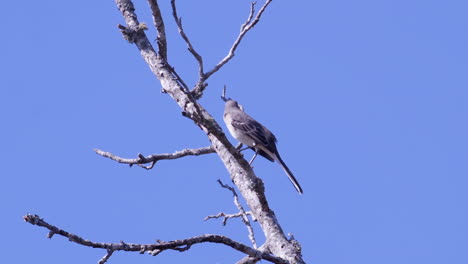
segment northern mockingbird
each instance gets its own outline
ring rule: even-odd
[[[277,140],[273,133],[242,110],[244,109],[235,101],[231,99],[227,99],[224,112],[224,120],[232,136],[255,151],[255,154],[250,163],[253,161],[258,154],[273,162],[276,161],[280,164],[294,186],[301,195],[303,192],[297,180],[281,158],[278,152],[276,145]]]

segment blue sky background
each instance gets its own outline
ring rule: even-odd
[[[468,106],[468,22],[466,1],[336,1],[273,1],[260,23],[245,38],[233,60],[209,80],[209,86],[200,102],[222,124],[223,103],[219,98],[223,84],[228,85],[228,95],[240,101],[246,111],[271,129],[278,136],[281,154],[304,188],[304,195],[298,195],[278,165],[257,158],[254,171],[265,181],[267,197],[285,232],[291,232],[302,243],[305,262],[322,264],[413,263],[468,263],[468,151]],[[124,22],[113,1],[45,1],[22,3],[7,0],[4,4],[0,70],[1,159],[0,211],[2,261],[6,263],[96,263],[106,252],[77,245],[57,236],[50,240],[45,238],[47,231],[23,222],[22,215],[35,212],[50,223],[94,241],[152,243],[157,239],[170,240],[210,233],[226,235],[249,244],[244,226],[234,219],[224,228],[218,220],[203,222],[205,216],[222,212],[235,212],[231,194],[217,185],[217,179],[230,183],[227,172],[215,154],[161,162],[151,171],[121,165],[94,154],[93,149],[97,148],[130,158],[140,152],[146,155],[207,146],[208,140],[201,130],[181,115],[179,108],[169,96],[160,93],[160,85],[134,47],[123,40],[115,25]],[[183,18],[185,30],[204,59],[207,70],[225,56],[248,12],[249,1],[179,1],[179,13]],[[156,257],[122,252],[115,253],[109,263],[232,263],[241,258],[241,254],[222,245],[197,245],[185,253],[165,252]],[[196,63],[177,34],[167,1],[160,1],[167,26],[170,62],[190,85],[197,79]],[[135,1],[140,20],[149,23],[148,36],[154,39],[155,35],[146,1]],[[257,240],[264,242],[260,230],[256,227]]]

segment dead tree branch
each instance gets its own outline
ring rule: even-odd
[[[233,58],[236,50],[238,46],[247,32],[255,26],[259,21],[263,13],[272,0],[267,0],[261,8],[252,22],[255,12],[255,8],[256,2],[251,3],[250,11],[247,19],[241,26],[240,32],[229,51],[227,56],[222,59],[213,69],[205,73],[204,68],[202,56],[195,50],[188,37],[183,29],[182,23],[182,19],[178,16],[177,11],[175,0],[171,0],[171,4],[173,12],[173,16],[178,28],[179,33],[186,43],[188,47],[189,52],[194,56],[198,63],[199,67],[199,79],[196,84],[192,91],[192,95],[197,99],[201,98],[204,90],[207,86],[206,80],[212,75],[216,72],[220,70],[223,66]]]
[[[253,219],[255,222],[255,219],[251,211],[245,211],[243,207],[240,203],[238,199],[238,196],[234,188],[233,188],[226,184],[223,184],[221,180],[218,179],[218,183],[222,186],[221,187],[225,188],[229,190],[233,193],[234,201],[235,204],[239,211],[238,213],[234,214],[228,214],[221,212],[216,215],[211,215],[207,216],[204,220],[215,219],[223,217],[224,218],[222,222],[224,226],[226,225],[228,220],[232,218],[241,218],[244,224],[245,224],[249,234],[248,236],[251,241],[254,248],[257,248],[256,240],[255,239],[254,232],[249,219],[248,220],[248,215],[250,215]]]
[[[157,1],[155,0],[148,0],[152,13],[153,21],[158,33],[157,37],[158,49],[159,55],[162,56],[167,62],[167,43],[166,39],[165,26],[162,17],[160,9]]]
[[[138,30],[140,24],[135,13],[135,9],[131,0],[116,0],[117,5],[123,16],[127,25],[124,35],[130,30],[133,36],[131,39],[138,49],[151,70],[160,81],[164,91],[173,98],[182,110],[185,116],[191,119],[205,132],[213,147],[229,172],[232,180],[241,193],[261,227],[268,242],[267,248],[276,256],[280,257],[292,263],[303,263],[301,252],[285,235],[274,213],[269,207],[268,202],[265,196],[263,183],[254,173],[248,163],[237,150],[233,147],[216,121],[198,102],[192,94],[186,92],[173,75],[169,66],[155,51],[143,30]],[[250,24],[245,27],[231,49],[230,54],[217,65],[209,74],[212,75],[233,56],[234,51],[241,39],[259,20],[265,9],[272,0],[268,0]]]
[[[219,213],[215,215],[213,215],[205,216],[204,221],[211,219],[217,219],[223,217],[222,225],[226,225],[228,220],[232,218],[239,218],[243,216],[244,214],[240,212],[233,214],[229,214],[222,212]],[[246,215],[250,215],[252,218],[254,217],[251,211],[246,211],[245,213]]]
[[[247,214],[242,205],[240,204],[237,193],[234,188],[226,184],[223,184],[221,180],[218,179],[218,182],[221,186],[222,187],[227,189],[231,191],[233,195],[234,199],[234,203],[238,209],[240,214],[241,214],[241,218],[244,224],[245,224],[249,234],[248,236],[251,241],[254,248],[257,248],[256,240],[255,239],[254,232],[249,219],[248,218]]]
[[[248,256],[246,256],[242,258],[242,259],[235,263],[238,264],[254,264],[262,260],[256,257]],[[268,251],[268,246],[266,242],[265,244],[264,244],[257,249],[261,251],[264,252],[272,253]]]
[[[114,251],[115,250],[112,250],[108,249],[106,255],[102,256],[104,257],[102,258],[98,261],[98,264],[103,264],[107,262],[112,255]]]
[[[205,82],[204,71],[203,60],[200,54],[195,50],[188,37],[183,29],[182,22],[182,18],[178,16],[177,11],[176,5],[176,1],[175,0],[171,0],[172,11],[173,17],[175,21],[178,28],[179,33],[183,39],[186,43],[189,51],[194,57],[196,59],[199,66],[198,72],[199,74],[199,79],[196,84],[194,90],[199,90],[203,91],[206,87],[207,85]]]
[[[155,50],[145,33],[146,25],[138,21],[132,0],[114,0],[125,21],[126,26],[118,25],[124,37],[130,43],[135,45],[152,72],[160,81],[163,92],[167,93],[179,106],[184,115],[192,120],[207,135],[212,147],[224,164],[230,175],[232,181],[239,190],[261,227],[266,239],[263,252],[257,250],[236,242],[229,238],[217,235],[207,235],[181,240],[152,244],[101,243],[89,241],[48,224],[37,216],[27,215],[24,219],[30,223],[48,228],[50,236],[54,234],[59,234],[66,237],[73,242],[88,246],[113,250],[140,251],[147,252],[151,251],[156,254],[167,249],[183,251],[188,249],[193,244],[205,242],[221,243],[236,249],[251,257],[264,259],[276,263],[304,263],[297,242],[287,238],[280,225],[274,212],[270,209],[265,194],[263,182],[257,177],[248,163],[229,141],[221,128],[214,118],[198,102],[194,93],[188,92],[164,57]],[[271,0],[266,0],[264,5],[252,21],[245,26],[226,57],[212,70],[205,74],[207,78],[217,71],[234,56],[234,52],[246,32],[252,28],[258,21]],[[154,12],[155,17],[162,15]],[[271,252],[273,256],[264,252]]]
[[[175,21],[178,28],[179,33],[186,43],[188,47],[189,52],[194,56],[198,63],[199,67],[199,78],[203,80],[204,71],[203,66],[203,62],[202,58],[199,53],[195,50],[189,39],[183,29],[182,22],[182,18],[178,16],[177,11],[176,5],[176,1],[175,0],[171,0],[172,11],[173,17]]]
[[[137,165],[148,170],[153,168],[157,161],[162,160],[171,160],[181,158],[187,156],[197,156],[206,154],[215,153],[215,151],[212,146],[208,146],[210,147],[206,147],[195,149],[186,149],[172,153],[157,154],[153,154],[145,157],[141,154],[138,154],[138,158],[132,159],[128,159],[117,156],[109,152],[107,152],[97,149],[94,150],[96,154],[109,158],[119,163],[133,165]],[[148,166],[144,166],[148,163],[152,163]]]
[[[107,249],[107,254],[98,263],[105,263],[115,251],[124,251],[139,252],[141,253],[157,251],[161,252],[168,249],[180,251],[187,251],[192,245],[202,243],[209,242],[223,244],[228,246],[250,256],[260,258],[275,263],[287,264],[285,260],[257,250],[224,236],[207,234],[195,237],[179,240],[164,242],[161,241],[155,244],[142,244],[126,243],[122,241],[119,243],[103,243],[90,241],[48,223],[37,215],[26,214],[23,218],[28,223],[46,228],[50,231],[48,235],[49,238],[56,234],[66,237],[69,241],[86,246],[96,248]]]
[[[233,58],[236,50],[238,46],[247,32],[251,29],[259,22],[262,15],[267,7],[273,0],[266,0],[265,4],[261,8],[255,17],[256,18],[252,21],[253,16],[256,2],[252,2],[250,12],[247,20],[241,27],[240,33],[237,38],[234,42],[226,57],[221,60],[214,68],[205,74],[205,78],[207,79]]]

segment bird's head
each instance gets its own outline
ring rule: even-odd
[[[225,109],[239,109],[243,111],[243,109],[244,109],[242,105],[241,105],[236,101],[232,99],[228,99],[225,104]]]

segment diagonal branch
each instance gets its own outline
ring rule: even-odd
[[[241,216],[241,218],[244,224],[245,224],[249,234],[248,236],[251,241],[254,248],[257,248],[256,240],[255,239],[254,232],[249,219],[248,218],[248,214],[240,203],[238,197],[238,196],[234,188],[228,185],[223,183],[219,178],[218,182],[221,186],[222,187],[227,189],[231,191],[233,195],[234,199],[234,203],[238,209]],[[225,221],[227,221],[227,218],[225,218]]]
[[[122,241],[119,243],[103,243],[90,241],[48,223],[37,215],[26,214],[23,218],[23,220],[33,225],[44,227],[49,230],[48,238],[51,238],[55,234],[63,236],[69,239],[69,241],[82,245],[94,248],[107,249],[107,254],[98,263],[105,263],[110,257],[114,251],[126,251],[143,253],[157,251],[158,253],[168,249],[180,251],[188,250],[192,245],[207,242],[223,244],[250,256],[260,258],[275,263],[286,264],[287,262],[281,258],[259,251],[241,243],[224,236],[207,234],[195,237],[185,239],[166,242],[161,241],[155,244],[142,244],[126,243]]]
[[[167,43],[165,31],[165,27],[157,0],[148,0],[152,13],[153,21],[158,33],[157,37],[158,51],[160,56],[162,56],[167,62]]]
[[[134,44],[152,72],[160,81],[163,91],[169,95],[181,109],[185,116],[191,119],[207,136],[216,152],[222,161],[230,175],[231,179],[239,190],[260,225],[265,236],[268,250],[273,254],[286,260],[291,263],[304,263],[301,254],[300,248],[296,246],[289,240],[288,240],[266,198],[263,182],[257,177],[248,163],[229,141],[220,126],[207,110],[203,106],[199,104],[195,97],[184,89],[173,75],[169,65],[166,62],[154,49],[145,33],[142,29],[135,13],[135,8],[131,0],[115,0],[116,4],[122,15],[125,21],[126,26],[121,26],[122,31],[125,39]],[[250,26],[246,26],[245,30]],[[267,0],[267,3],[272,1]]]
[[[182,18],[178,17],[177,10],[175,0],[171,0],[172,12],[173,16],[178,28],[179,33],[186,43],[191,54],[194,56],[198,63],[199,67],[199,78],[202,79],[204,78],[203,69],[203,60],[201,56],[199,54],[194,48],[189,39],[185,33],[183,29],[182,22]]]
[[[157,0],[148,0],[149,5],[152,12],[153,22],[156,28],[158,34],[157,36],[158,52],[161,57],[168,63],[167,50],[167,43],[164,23],[159,6]],[[188,87],[183,80],[176,71],[174,67],[171,67],[171,71],[180,83],[186,90],[190,90]]]
[[[213,69],[206,73],[205,74],[205,78],[207,79],[213,74],[217,71],[234,57],[234,54],[238,46],[247,32],[255,26],[259,21],[263,13],[267,7],[272,1],[273,0],[266,0],[265,4],[263,5],[255,17],[256,18],[252,21],[253,16],[254,12],[254,7],[256,3],[257,2],[252,2],[250,11],[249,16],[246,22],[241,26],[241,30],[240,33],[229,51],[228,55],[219,62]]]
[[[146,62],[153,73],[160,81],[164,91],[169,95],[181,109],[185,116],[193,120],[195,124],[201,128],[205,133],[228,171],[233,182],[237,187],[260,225],[267,241],[267,248],[275,255],[287,260],[292,263],[304,263],[301,254],[301,250],[293,245],[286,237],[273,211],[269,206],[268,202],[265,195],[263,182],[257,177],[248,163],[229,141],[220,126],[205,108],[199,104],[195,97],[191,93],[187,93],[173,77],[169,67],[154,50],[144,31],[138,30],[139,22],[136,16],[134,6],[132,0],[115,0],[118,8],[121,12],[129,30],[125,31],[126,35],[130,30],[133,36],[130,40],[135,44],[142,57]],[[272,0],[267,0],[268,4]],[[259,12],[263,12],[264,8]],[[257,18],[261,17],[257,14]],[[249,27],[247,26],[244,31]]]
[[[145,157],[141,154],[138,154],[138,158],[132,159],[123,158],[115,155],[109,152],[107,152],[97,149],[94,150],[97,154],[115,161],[119,163],[133,165],[137,165],[148,170],[153,168],[157,161],[162,160],[171,160],[176,159],[187,156],[197,156],[201,155],[214,153],[216,152],[212,146],[208,146],[210,147],[206,147],[195,149],[186,149],[172,153],[157,154],[153,154]],[[143,165],[143,164],[152,163],[148,166]]]
[[[114,251],[109,249],[108,248],[106,255],[98,261],[98,264],[103,264],[107,262],[112,255]]]
[[[186,43],[188,47],[189,52],[194,56],[198,63],[199,67],[198,71],[199,75],[199,79],[196,84],[194,89],[195,91],[199,90],[202,91],[206,88],[207,84],[205,83],[206,77],[205,79],[204,71],[203,60],[201,56],[194,48],[184,30],[182,24],[182,18],[178,16],[177,11],[176,5],[176,1],[175,0],[171,0],[172,12],[175,21],[178,28],[179,33]],[[192,93],[194,94],[196,99],[199,99],[201,96],[201,93],[199,93],[200,96],[197,97],[197,93]]]

